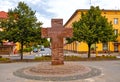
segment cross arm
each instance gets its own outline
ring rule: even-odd
[[[48,28],[42,28],[41,31],[41,37],[44,38],[49,38],[48,33]]]
[[[63,33],[64,37],[72,37],[73,35],[73,29],[71,28],[64,28]]]

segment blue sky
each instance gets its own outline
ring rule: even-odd
[[[75,10],[80,9],[89,9],[91,5],[95,6],[99,6],[101,10],[102,9],[106,9],[117,10],[119,9],[120,11],[120,0],[0,0],[0,11],[6,11],[7,13],[8,9],[15,8],[18,4],[18,2],[23,1],[30,7],[32,8],[32,10],[36,11],[36,15],[39,21],[43,22],[43,27],[50,27],[51,25],[51,19],[54,18],[63,18],[65,24],[66,22],[71,16],[75,11]]]

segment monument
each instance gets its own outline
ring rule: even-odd
[[[91,67],[84,66],[79,64],[80,63],[72,62],[66,62],[64,63],[63,46],[63,38],[66,37],[71,37],[73,32],[72,28],[64,28],[63,24],[63,20],[61,19],[52,19],[51,25],[52,23],[52,28],[42,28],[42,37],[49,37],[53,40],[51,41],[52,47],[51,45],[52,51],[52,65],[50,65],[50,62],[41,62],[37,65],[35,66],[31,66],[33,65],[23,68],[19,69],[13,73],[14,75],[24,78],[33,80],[33,81],[36,80],[43,82],[44,81],[55,81],[59,82],[64,81],[73,81],[81,79],[84,80],[82,79],[92,78],[93,76],[97,76],[101,74],[101,70]]]
[[[63,38],[68,37],[72,37],[73,33],[73,32],[72,28],[64,28],[63,23],[63,19],[51,19],[51,26],[53,27],[49,28],[42,28],[41,32],[42,34],[42,38],[51,38],[51,42],[52,54],[52,63],[51,61],[52,65],[60,65],[64,64],[64,59],[63,50],[63,46],[64,42],[63,44]]]

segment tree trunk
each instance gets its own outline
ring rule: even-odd
[[[88,44],[88,58],[92,57],[91,56],[90,52],[91,48],[90,50],[91,47],[91,44]]]
[[[23,60],[23,40],[21,43],[21,48],[20,52],[21,56],[21,60]]]

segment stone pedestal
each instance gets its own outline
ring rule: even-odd
[[[53,59],[51,64],[54,65],[63,65],[64,64],[64,60],[55,60]]]

